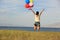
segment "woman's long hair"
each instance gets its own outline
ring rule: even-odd
[[[39,11],[36,11],[36,15],[39,15]]]

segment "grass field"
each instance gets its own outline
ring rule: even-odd
[[[60,40],[60,32],[37,32],[27,31],[15,30],[0,30],[0,40]]]

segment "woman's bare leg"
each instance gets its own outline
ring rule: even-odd
[[[37,28],[34,24],[34,30],[35,32]]]
[[[38,25],[37,30],[40,31],[40,26],[39,27]]]

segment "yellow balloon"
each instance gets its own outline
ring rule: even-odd
[[[33,0],[30,0],[31,3],[33,3]]]

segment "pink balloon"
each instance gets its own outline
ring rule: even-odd
[[[33,3],[29,3],[29,6],[32,7],[33,7]]]

